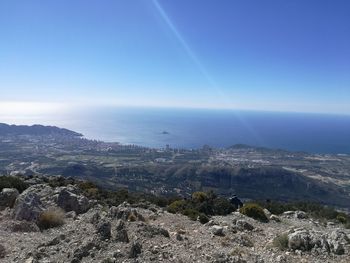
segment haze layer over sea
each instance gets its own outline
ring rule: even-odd
[[[15,124],[34,124],[55,125],[82,133],[86,138],[152,147],[163,147],[167,144],[175,148],[197,148],[207,145],[217,147],[226,147],[236,144],[244,144],[297,151],[305,151],[315,153],[343,153],[350,154],[350,116],[340,115],[311,114],[221,110],[183,109],[145,108],[124,108],[118,107],[96,108],[85,108],[62,113],[49,114],[21,115],[12,116],[8,114],[4,115],[0,113],[0,122]]]

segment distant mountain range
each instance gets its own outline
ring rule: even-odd
[[[9,135],[57,135],[68,136],[79,137],[83,136],[82,134],[66,129],[53,126],[34,125],[30,126],[24,125],[9,125],[4,123],[0,123],[0,136]]]

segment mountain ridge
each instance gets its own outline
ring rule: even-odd
[[[0,135],[4,136],[5,135],[60,135],[65,136],[82,137],[83,135],[74,131],[68,130],[70,129],[61,128],[54,126],[46,126],[37,124],[31,125],[12,125],[4,123],[0,123]]]

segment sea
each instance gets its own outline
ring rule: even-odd
[[[237,144],[242,144],[294,151],[302,151],[312,153],[350,154],[350,116],[344,115],[300,113],[270,112],[226,110],[158,108],[126,107],[90,107],[48,114],[44,113],[31,116],[4,116],[0,115],[0,122],[15,124],[36,124],[53,125],[73,130],[82,133],[84,138],[159,148],[163,148],[167,145],[174,148],[196,149],[208,145],[212,147],[227,147]]]

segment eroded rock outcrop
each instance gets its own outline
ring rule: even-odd
[[[17,189],[13,188],[4,188],[0,193],[0,210],[2,210],[8,207],[12,208],[15,203],[16,199],[19,195],[19,193]]]
[[[137,242],[133,242],[131,247],[130,250],[129,254],[129,258],[136,258],[140,253],[141,255],[142,250],[142,246],[139,242],[135,241]]]
[[[40,215],[45,209],[45,208],[42,203],[39,196],[35,193],[26,190],[21,194],[17,197],[14,207],[13,216],[14,219],[18,220],[37,221]]]
[[[62,188],[59,192],[57,198],[57,205],[63,209],[67,212],[72,211],[76,212],[78,214],[86,212],[89,208],[89,201],[85,196],[75,193],[69,189],[67,188]]]
[[[103,220],[97,224],[96,229],[97,229],[97,233],[100,235],[100,239],[103,240],[110,239],[111,237],[111,223],[109,221]]]
[[[116,232],[115,237],[115,241],[120,242],[128,243],[129,241],[128,233],[127,232],[124,221],[120,220],[119,221],[116,227],[115,232]]]
[[[321,232],[311,230],[301,229],[297,229],[288,235],[288,247],[293,250],[309,251],[311,250],[326,253],[331,253],[339,255],[344,254],[345,251],[344,246],[350,243],[350,240],[347,234],[346,235],[343,231],[337,230],[334,231],[329,234],[325,234]]]

